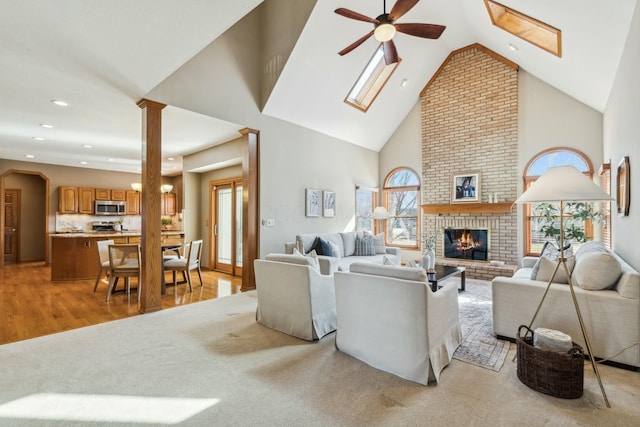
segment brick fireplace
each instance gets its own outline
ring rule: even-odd
[[[517,197],[518,172],[517,168],[518,138],[517,120],[518,92],[517,65],[478,44],[475,44],[451,53],[421,94],[423,237],[437,235],[436,254],[439,263],[467,266],[467,277],[489,279],[496,275],[511,275],[517,262],[517,216],[515,208],[511,209],[511,204]],[[490,243],[487,260],[477,261],[444,258],[444,229],[490,229]],[[452,203],[452,175],[477,171],[480,175],[479,203]],[[499,204],[489,202],[489,195],[497,195]],[[490,265],[489,260],[505,262],[505,266]]]

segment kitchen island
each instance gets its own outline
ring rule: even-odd
[[[95,279],[100,271],[100,266],[98,258],[97,242],[103,240],[114,240],[115,244],[136,243],[141,243],[141,233],[133,231],[114,232],[68,232],[51,234],[51,281],[65,281]],[[178,244],[184,241],[184,231],[163,231],[161,234],[163,243],[167,241]]]

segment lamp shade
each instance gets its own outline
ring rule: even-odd
[[[386,208],[382,206],[377,206],[374,210],[372,214],[372,218],[375,219],[385,219],[389,218],[389,214],[386,209]]]
[[[589,178],[572,166],[551,167],[531,185],[514,203],[554,202],[581,201],[598,201],[613,200],[611,196],[604,191],[593,182]]]
[[[131,186],[133,190],[137,192],[141,192],[142,190],[142,184],[140,183],[132,183]]]
[[[169,193],[173,189],[173,185],[169,184],[163,184],[165,185],[161,185],[161,192],[164,193]]]

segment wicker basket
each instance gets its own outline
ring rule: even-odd
[[[584,355],[582,347],[574,342],[572,349],[567,352],[548,351],[533,346],[533,331],[525,325],[520,325],[516,339],[517,349],[517,375],[522,383],[535,390],[555,397],[571,399],[581,397],[583,393],[584,365]],[[521,336],[522,329],[526,329],[525,335]]]

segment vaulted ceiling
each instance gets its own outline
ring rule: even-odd
[[[261,19],[286,21],[284,14],[269,14],[269,10],[283,11],[292,0],[241,1],[203,0],[111,0],[107,2],[88,2],[84,0],[5,0],[0,15],[0,158],[138,173],[140,162],[140,111],[135,104],[243,18],[249,13],[259,13]],[[437,41],[397,34],[394,39],[402,62],[367,114],[343,104],[344,98],[378,45],[373,38],[342,58],[336,53],[371,30],[371,24],[345,18],[334,13],[339,6],[373,17],[383,12],[383,0],[299,0],[309,12],[298,18],[299,36],[279,67],[279,76],[262,107],[262,113],[374,150],[379,151],[417,101],[421,90],[452,51],[477,42],[514,62],[524,70],[596,110],[604,111],[637,0],[606,2],[599,0],[506,0],[501,3],[562,30],[562,57],[557,57],[492,25],[483,0],[422,0],[398,21],[434,23],[448,27]],[[181,172],[181,156],[232,139],[245,124],[196,112],[186,103],[179,108],[171,105],[164,110],[163,135],[163,174],[170,175]],[[49,101],[56,99],[67,101],[68,107],[57,107]]]

